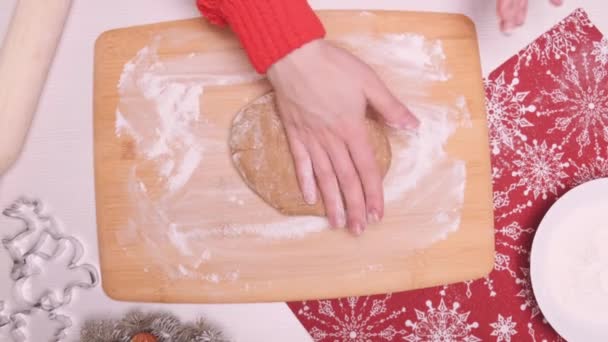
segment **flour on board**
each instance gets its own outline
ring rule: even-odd
[[[205,115],[205,106],[200,100],[209,87],[250,83],[263,78],[244,62],[247,56],[238,51],[191,53],[176,57],[160,58],[158,51],[164,37],[157,36],[125,65],[117,87],[120,97],[116,112],[116,134],[134,140],[138,162],[131,171],[129,193],[136,209],[128,224],[149,245],[151,253],[162,264],[166,258],[161,253],[168,242],[174,247],[174,252],[186,257],[205,255],[200,258],[192,257],[177,265],[164,265],[177,277],[197,277],[212,283],[237,279],[241,273],[236,267],[223,273],[199,274],[198,270],[218,252],[206,247],[204,241],[210,237],[227,238],[245,236],[272,241],[301,238],[327,228],[327,220],[316,217],[281,217],[268,220],[262,213],[246,221],[236,222],[204,221],[185,210],[192,204],[212,200],[229,212],[257,199],[242,181],[236,184],[220,178],[206,181],[214,185],[203,189],[189,185],[204,178],[208,151],[227,148],[227,132],[222,136]],[[416,132],[389,131],[394,158],[384,183],[387,210],[421,213],[421,208],[434,207],[433,212],[420,214],[421,227],[412,227],[416,235],[415,248],[422,248],[444,238],[459,227],[466,181],[465,161],[451,158],[444,149],[448,140],[459,127],[471,125],[465,98],[459,95],[441,104],[430,102],[430,87],[451,78],[445,63],[445,57],[441,40],[430,40],[419,34],[388,34],[380,36],[356,35],[342,37],[334,42],[352,51],[375,69],[397,97],[401,99],[420,120],[420,129]],[[153,164],[164,193],[153,195],[147,191],[150,180],[139,174],[141,169]],[[405,80],[413,84],[410,88],[399,87]],[[381,269],[382,265],[375,265],[367,271]]]

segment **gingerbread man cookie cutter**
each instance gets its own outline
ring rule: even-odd
[[[10,316],[12,324],[11,329],[12,339],[17,342],[36,341],[59,341],[65,337],[65,330],[71,326],[72,322],[69,317],[37,308],[33,308],[28,310],[16,313]]]
[[[87,263],[79,264],[84,252],[83,246],[78,239],[62,234],[56,221],[52,216],[45,214],[40,201],[24,198],[20,198],[2,212],[5,216],[23,222],[23,227],[17,233],[3,239],[2,243],[13,262],[10,276],[14,283],[11,298],[0,298],[0,335],[8,340],[21,341],[37,341],[50,340],[57,341],[65,336],[65,330],[72,325],[70,318],[56,313],[58,309],[71,303],[73,290],[78,289],[89,289],[99,284],[99,275],[96,267]],[[3,299],[13,301],[19,304],[19,309],[6,309]]]
[[[22,221],[24,225],[24,229],[11,238],[6,238],[1,241],[13,260],[14,265],[11,273],[11,277],[14,281],[21,277],[26,271],[27,266],[25,260],[28,255],[37,251],[45,242],[50,237],[57,239],[61,237],[55,220],[51,217],[43,214],[42,205],[38,200],[33,200],[22,198],[16,201],[2,212],[7,217]]]
[[[16,281],[15,287],[17,294],[23,303],[33,306],[39,305],[46,310],[52,310],[60,307],[70,302],[73,290],[77,288],[88,289],[97,286],[99,279],[96,268],[91,265],[85,264],[79,265],[78,262],[81,258],[83,249],[81,244],[73,237],[64,237],[56,240],[56,246],[52,254],[38,253],[32,253],[26,257],[27,273]]]

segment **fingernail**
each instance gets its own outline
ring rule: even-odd
[[[313,186],[306,186],[305,188],[304,186],[303,196],[305,201],[308,205],[312,205],[316,204],[317,199],[316,198],[316,192]]]
[[[344,205],[342,201],[341,197],[337,197],[335,205],[336,219],[338,226],[338,228],[342,228],[346,226],[346,214],[344,209]]]
[[[367,219],[368,223],[372,224],[376,224],[380,222],[379,214],[378,214],[376,210],[373,209],[369,211],[367,215]]]
[[[352,232],[357,236],[359,236],[363,233],[363,229],[360,223],[355,223],[352,228]]]
[[[302,178],[302,191],[305,202],[310,205],[314,205],[317,201],[316,188],[316,184],[312,169],[312,163],[303,170],[301,174]]]
[[[504,34],[509,35],[513,32],[516,27],[516,26],[513,22],[509,21],[507,21],[502,23],[502,27],[501,29]]]
[[[387,122],[386,124],[390,127],[396,129],[402,130],[403,129],[417,129],[420,123],[418,119],[414,117],[413,119],[407,119],[397,123],[393,122]]]
[[[402,126],[399,124],[392,122],[387,121],[386,124],[388,126],[394,129],[402,129]]]
[[[344,211],[339,211],[336,219],[338,228],[342,228],[346,226],[346,220]]]
[[[412,115],[411,119],[409,120],[409,124],[408,124],[411,129],[417,129],[420,125],[420,120],[416,117]]]

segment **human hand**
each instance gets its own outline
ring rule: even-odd
[[[497,13],[499,18],[501,31],[505,32],[509,32],[518,27],[524,24],[526,18],[528,7],[528,0],[497,0]],[[549,0],[553,5],[558,6],[562,4],[564,0]]]
[[[365,119],[367,104],[372,105],[388,125],[395,128],[414,129],[420,123],[399,100],[393,95],[370,67],[350,53],[323,40],[315,40],[294,51],[274,64],[268,71],[267,75],[275,90],[277,104],[294,159],[298,179],[305,201],[310,204],[316,203],[318,199],[316,188],[318,184],[330,224],[334,227],[348,227],[355,234],[361,234],[368,223],[375,223],[382,219],[384,212],[384,202],[381,172],[375,158],[373,150],[368,140]]]

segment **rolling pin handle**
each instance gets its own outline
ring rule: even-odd
[[[17,159],[21,151],[27,135],[58,44],[68,15],[72,0],[18,0],[16,5],[11,22],[0,53],[0,175],[4,174]]]

